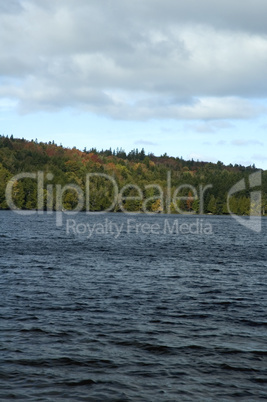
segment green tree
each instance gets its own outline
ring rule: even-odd
[[[216,214],[217,208],[216,199],[214,195],[212,194],[210,197],[209,204],[208,202],[207,210],[209,213]]]

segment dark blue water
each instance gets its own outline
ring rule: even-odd
[[[266,249],[267,221],[263,220],[262,233],[255,233],[238,224],[230,217],[195,217],[157,215],[151,216],[140,215],[131,217],[122,214],[90,215],[80,214],[75,217],[64,217],[62,227],[57,227],[55,215],[22,216],[2,211],[0,215],[1,234],[0,251],[1,255],[0,300],[1,311],[0,366],[0,400],[39,401],[249,401],[267,400],[267,253]],[[178,232],[169,230],[178,217]],[[116,225],[121,225],[121,233],[115,232]],[[87,223],[94,232],[90,235],[87,229]],[[66,227],[66,219],[77,219],[69,222]]]

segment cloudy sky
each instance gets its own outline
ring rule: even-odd
[[[203,0],[0,0],[0,134],[55,142],[69,147],[101,149],[123,147],[127,152],[136,147],[158,155],[165,153],[189,159],[250,165],[254,163],[259,167],[267,169],[266,135],[267,129],[267,26],[266,22],[267,0],[221,1]]]

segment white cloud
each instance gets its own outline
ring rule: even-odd
[[[218,120],[255,118],[267,111],[253,100],[267,97],[266,65],[267,61],[267,27],[265,21],[267,3],[262,0],[248,0],[241,7],[227,0],[221,4],[212,0],[179,2],[168,0],[151,0],[130,2],[125,0],[110,1],[64,0],[38,2],[31,0],[9,0],[6,5],[0,4],[0,57],[0,97],[12,99],[22,113],[26,113],[35,110],[56,110],[67,107],[78,108],[117,119],[136,120],[157,119]],[[196,130],[202,132],[214,132],[221,128],[212,123],[200,126]]]

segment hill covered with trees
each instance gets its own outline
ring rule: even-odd
[[[59,146],[52,142],[46,143],[0,136],[0,209],[8,209],[5,193],[7,184],[15,176],[24,172],[32,173],[42,172],[43,178],[42,184],[43,204],[45,209],[57,209],[57,188],[62,190],[62,208],[67,209],[73,209],[77,205],[78,199],[77,192],[71,189],[71,185],[78,186],[86,195],[88,174],[90,175],[90,198],[87,206],[92,211],[106,210],[112,203],[116,194],[114,186],[115,181],[119,191],[123,189],[120,201],[114,203],[111,210],[135,212],[143,210],[144,204],[147,211],[156,212],[225,214],[231,212],[241,215],[250,214],[251,202],[250,198],[249,177],[258,170],[253,166],[230,165],[226,166],[221,162],[213,163],[190,160],[186,161],[181,158],[170,157],[166,154],[159,156],[151,154],[146,154],[144,150],[135,149],[128,153],[121,149],[113,150],[109,149],[100,151],[93,149],[81,151],[75,148],[70,149]],[[38,209],[38,189],[37,180],[29,178],[14,178],[12,186],[12,198],[18,209]],[[259,188],[262,192],[262,211],[264,215],[267,208],[267,171],[262,171],[262,184]],[[236,192],[229,200],[229,206],[227,206],[227,197],[230,189],[242,179],[245,179],[246,189]],[[82,208],[86,209],[86,202]]]

